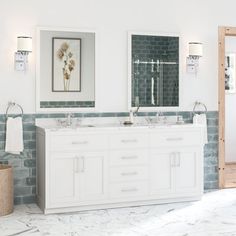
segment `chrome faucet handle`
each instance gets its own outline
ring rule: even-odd
[[[68,113],[67,115],[67,119],[68,117],[70,119],[75,117],[75,114],[71,113]]]
[[[146,118],[145,116],[145,120],[148,124],[152,123],[152,121],[151,117],[147,116]]]
[[[165,114],[161,111],[159,111],[159,113],[158,111],[156,115],[159,116],[163,116]]]
[[[158,123],[160,120],[160,116],[163,116],[163,112],[160,111],[156,113],[156,119]]]
[[[74,116],[74,114],[72,113],[68,113],[67,116],[67,121],[66,119],[67,126],[71,126],[72,124],[72,119]]]

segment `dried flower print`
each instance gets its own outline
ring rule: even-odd
[[[69,91],[70,83],[71,74],[75,67],[75,61],[73,58],[72,60],[73,54],[70,50],[69,52],[69,45],[67,42],[63,42],[57,52],[57,56],[59,60],[63,61],[63,66],[62,70],[63,74],[63,81],[64,91]]]
[[[63,44],[62,42],[61,49],[64,53],[65,52],[68,50],[69,46],[65,41]]]

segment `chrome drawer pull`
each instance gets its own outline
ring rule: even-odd
[[[165,140],[170,141],[180,141],[184,139],[182,137],[178,137],[176,138],[168,138]]]
[[[137,156],[133,155],[135,156],[123,156],[120,158],[124,160],[133,159],[137,159],[139,157]]]
[[[88,144],[88,141],[79,141],[81,142],[77,141],[73,141],[72,143],[73,145],[77,145],[84,144],[82,145],[87,144]]]
[[[123,189],[120,191],[125,193],[128,192],[137,192],[139,190],[136,188],[130,188],[128,189]]]
[[[130,176],[137,175],[139,173],[135,172],[125,172],[120,174],[123,176]]]
[[[136,143],[138,141],[135,139],[132,139],[128,140],[121,140],[122,143]]]

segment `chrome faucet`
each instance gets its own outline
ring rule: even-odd
[[[160,117],[164,116],[163,115],[163,112],[160,111],[156,113],[156,121],[159,122],[160,121]]]
[[[134,112],[133,110],[133,115],[136,116],[137,116],[140,106],[138,105],[136,109],[135,110]]]
[[[72,124],[72,119],[74,116],[74,114],[70,113],[67,114],[66,124],[67,126],[71,126]]]

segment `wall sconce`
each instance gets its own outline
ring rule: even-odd
[[[202,47],[202,43],[198,42],[189,42],[189,56],[187,58],[187,72],[190,73],[195,73],[195,75],[198,71],[199,63],[199,58],[202,57],[203,51]]]
[[[31,51],[32,53],[32,39],[33,38],[24,36],[21,36],[17,37],[17,51],[15,54],[15,70],[20,71],[26,71],[28,67],[28,55]]]

